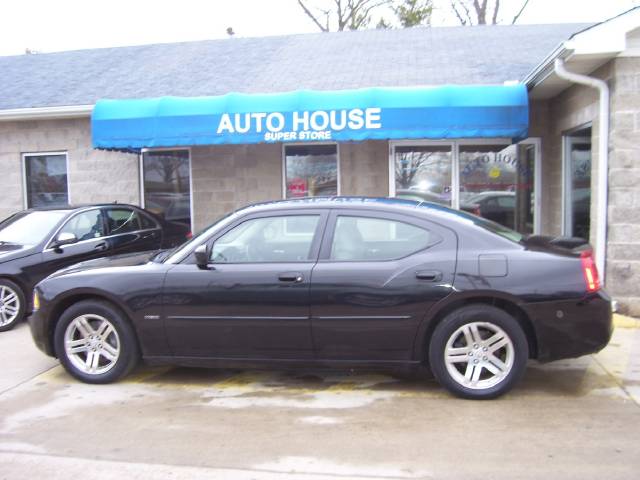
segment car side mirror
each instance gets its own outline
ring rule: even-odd
[[[61,232],[57,237],[53,244],[53,249],[59,250],[61,246],[72,244],[76,243],[78,240],[75,234],[68,232]]]
[[[209,256],[207,246],[208,245],[204,244],[199,246],[194,250],[194,254],[197,266],[201,269],[210,269],[209,264]]]

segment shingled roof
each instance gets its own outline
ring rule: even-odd
[[[232,38],[220,40],[85,50],[43,54],[0,57],[0,110],[32,107],[90,105],[102,98],[139,98],[169,95],[182,96],[220,95],[230,92],[259,93],[290,91],[300,89],[333,90],[378,86],[401,86],[459,84],[495,84],[510,80],[520,80],[562,41],[587,26],[583,24],[536,25],[416,28],[392,30],[373,30],[252,38]]]

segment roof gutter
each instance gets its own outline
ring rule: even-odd
[[[566,47],[566,42],[562,42],[540,63],[523,79],[523,82],[527,87],[529,91],[542,83],[554,72],[554,63],[556,59],[560,59],[565,60],[573,54],[573,50]]]
[[[607,225],[608,185],[608,156],[610,95],[609,88],[606,82],[600,79],[570,72],[566,68],[564,62],[561,58],[556,58],[554,64],[554,71],[559,77],[578,84],[597,89],[599,93],[599,120],[598,149],[597,208],[596,217],[597,221],[596,228],[596,265],[604,284],[605,272]]]
[[[78,118],[89,117],[93,109],[94,105],[77,105],[75,106],[63,106],[47,107],[25,108],[0,110],[0,122],[5,121],[17,121],[47,119]]]

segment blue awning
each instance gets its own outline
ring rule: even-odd
[[[516,140],[526,138],[528,126],[528,99],[526,87],[519,84],[492,86],[450,86],[403,88],[376,88],[335,91],[300,91],[270,94],[246,94],[234,93],[212,97],[166,97],[146,99],[102,100],[97,102],[92,115],[93,147],[107,149],[136,150],[142,148],[226,144],[248,144],[277,142],[334,141],[361,141],[371,139],[405,139],[510,138]]]

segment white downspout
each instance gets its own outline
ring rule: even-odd
[[[563,60],[558,58],[554,64],[554,71],[559,77],[575,83],[598,89],[599,93],[599,134],[598,157],[598,175],[597,182],[598,192],[596,216],[597,220],[595,261],[603,285],[606,272],[605,267],[607,232],[608,184],[608,162],[609,124],[610,95],[607,83],[603,80],[571,72],[566,69]]]

